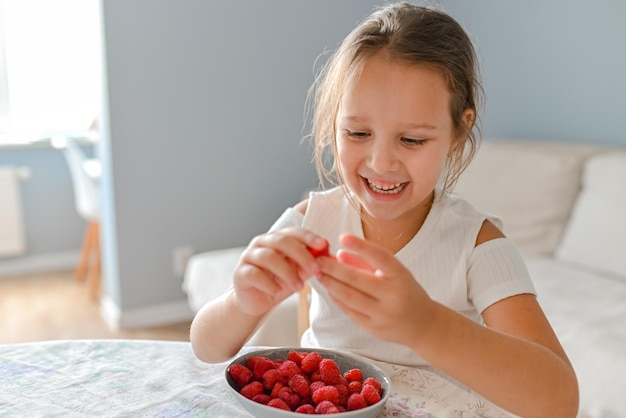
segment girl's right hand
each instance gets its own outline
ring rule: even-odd
[[[291,294],[300,290],[307,278],[318,276],[320,272],[319,265],[307,247],[322,250],[326,244],[323,238],[309,231],[299,227],[290,227],[266,233],[255,237],[244,251],[236,266],[233,279],[235,292],[242,311],[250,315],[263,315]]]

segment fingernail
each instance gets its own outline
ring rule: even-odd
[[[321,246],[324,245],[325,241],[324,239],[318,236],[314,236],[310,244],[314,247],[316,248]]]

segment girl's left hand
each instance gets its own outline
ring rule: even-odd
[[[414,278],[408,269],[403,266],[389,250],[350,234],[344,234],[339,239],[344,248],[337,253],[336,260],[326,257],[320,258],[321,275],[318,280],[326,289],[330,297],[347,315],[363,328],[378,338],[410,346],[414,345],[419,338],[425,334],[434,313],[434,302]]]

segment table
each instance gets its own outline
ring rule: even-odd
[[[228,362],[207,365],[196,358],[188,342],[110,339],[112,340],[67,340],[32,343],[0,345],[0,417],[226,417],[230,418],[251,416],[239,405],[228,389],[224,376]],[[433,370],[403,367],[375,362],[391,376],[393,390],[382,417],[397,417],[462,418],[479,417],[508,418],[512,416]],[[259,347],[244,347],[243,353]]]

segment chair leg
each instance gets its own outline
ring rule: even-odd
[[[302,335],[306,330],[309,326],[309,311],[310,301],[309,301],[311,290],[310,286],[306,282],[303,288],[299,291],[298,300],[297,322],[298,336],[298,341],[300,341]]]
[[[92,250],[94,232],[97,233],[97,231],[94,231],[94,222],[89,222],[86,230],[83,242],[79,263],[76,269],[75,275],[76,281],[82,281],[86,278],[87,272],[89,268],[89,263]]]
[[[97,222],[91,222],[92,234],[91,253],[92,251],[93,261],[90,266],[89,291],[89,296],[94,300],[98,298],[100,292],[101,282],[101,267],[100,248],[99,225]]]

